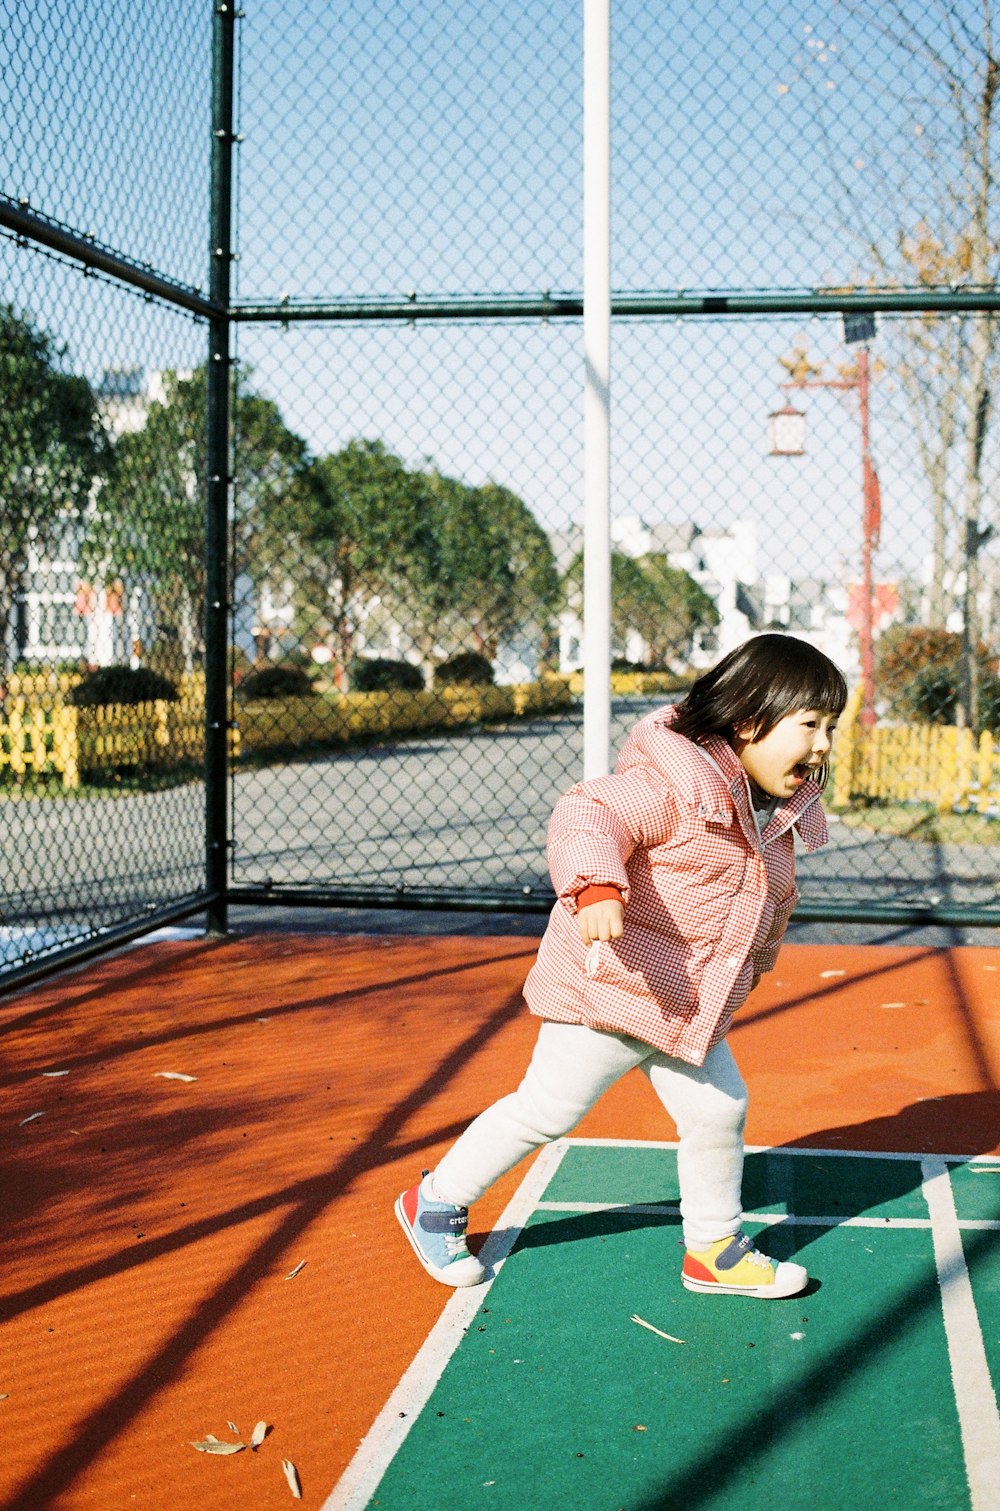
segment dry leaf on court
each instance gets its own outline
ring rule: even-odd
[[[289,1280],[298,1275],[305,1266],[306,1262],[305,1260],[299,1262],[285,1278]]]
[[[842,969],[829,969],[820,972],[820,979],[828,979],[846,976],[846,971]]]
[[[290,1460],[282,1459],[282,1466],[285,1476],[293,1497],[300,1500],[302,1497],[300,1484],[296,1466]]]
[[[239,1429],[235,1423],[231,1421],[227,1421],[227,1425],[232,1432],[239,1438],[240,1435]]]
[[[881,1008],[890,1009],[900,1009],[906,1007],[907,1003],[900,1001],[895,1002],[884,1002],[879,1004]]]
[[[170,1071],[153,1073],[155,1077],[184,1082],[194,1082],[197,1078],[191,1075],[179,1072]]]
[[[29,1115],[20,1121],[19,1126],[24,1126],[44,1116],[45,1115],[44,1111],[39,1111]]]
[[[250,1441],[251,1448],[255,1449],[261,1445],[267,1435],[269,1428],[269,1424],[265,1421],[258,1421],[253,1431]]]
[[[40,1073],[43,1077],[50,1078],[59,1078],[68,1076],[71,1073],[67,1070],[53,1070]]]
[[[203,1441],[192,1441],[191,1445],[197,1450],[208,1454],[229,1455],[242,1451],[246,1446],[244,1442],[229,1443],[220,1441],[209,1433]]]

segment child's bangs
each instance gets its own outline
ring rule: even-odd
[[[809,644],[790,637],[762,636],[748,644],[748,663],[742,696],[744,720],[757,725],[759,738],[765,735],[783,718],[804,709],[838,718],[846,703],[848,691],[843,674],[824,654]]]
[[[812,710],[835,717],[840,716],[847,701],[848,691],[844,677],[833,664],[824,657],[813,663],[790,665],[787,669],[788,675],[780,696],[782,711],[776,715],[776,720],[799,710]]]

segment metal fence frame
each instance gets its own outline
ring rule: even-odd
[[[207,295],[18,202],[0,195],[0,225],[22,245],[37,247],[204,320],[208,331],[205,658],[206,679],[205,812],[205,880],[203,890],[141,920],[113,929],[10,973],[5,985],[14,986],[98,954],[166,924],[205,911],[210,932],[225,933],[230,903],[437,909],[539,913],[551,907],[551,896],[502,897],[437,890],[403,894],[393,890],[283,889],[279,892],[230,885],[228,860],[231,843],[228,796],[229,654],[230,603],[228,508],[234,468],[231,452],[231,381],[235,332],[241,324],[579,320],[588,313],[583,291],[542,292],[490,297],[474,294],[432,297],[262,301],[232,298],[236,58],[236,26],[243,12],[213,0],[211,150],[208,229],[209,262]],[[770,315],[1000,311],[1000,293],[994,287],[849,293],[809,289],[697,292],[685,290],[615,294],[607,287],[607,320],[690,319]],[[803,902],[796,913],[800,919],[956,926],[1000,925],[1000,908]],[[584,0],[592,25],[606,23],[610,0]],[[585,290],[592,301],[595,285],[585,277]]]

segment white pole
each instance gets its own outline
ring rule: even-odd
[[[584,779],[606,775],[610,767],[611,555],[610,524],[610,336],[611,332],[610,131],[610,0],[584,0],[584,340],[585,362],[584,435]]]

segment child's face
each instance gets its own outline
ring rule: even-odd
[[[831,750],[832,735],[836,725],[836,716],[815,710],[798,710],[783,717],[768,734],[755,741],[753,724],[736,725],[737,753],[744,768],[757,787],[772,797],[788,798],[818,769]]]

